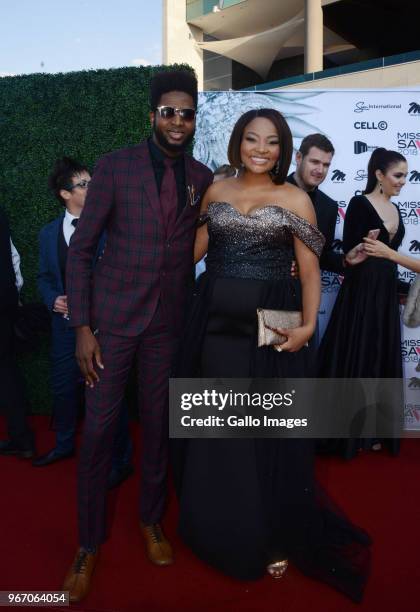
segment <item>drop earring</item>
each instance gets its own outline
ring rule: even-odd
[[[380,194],[383,194],[383,191],[382,184],[383,183],[379,182],[379,188]]]

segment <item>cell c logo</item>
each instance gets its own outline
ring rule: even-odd
[[[386,121],[382,120],[378,122],[362,121],[358,121],[354,122],[354,128],[360,130],[378,130],[378,129],[382,131],[386,130],[388,128],[388,124]]]

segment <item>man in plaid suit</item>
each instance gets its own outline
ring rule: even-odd
[[[168,451],[168,379],[181,334],[189,288],[193,277],[193,246],[200,199],[212,181],[212,174],[208,168],[185,154],[185,149],[194,136],[197,83],[192,73],[180,70],[155,74],[151,84],[151,109],[152,137],[138,145],[110,153],[100,159],[89,187],[84,211],[71,242],[67,268],[67,289],[70,325],[76,328],[77,342],[76,355],[86,381],[86,415],[78,469],[78,503],[80,546],[62,589],[70,591],[70,601],[80,601],[88,592],[100,545],[105,539],[106,482],[111,459],[110,450],[129,372],[136,358],[142,440],[140,519],[149,559],[160,566],[174,562],[171,547],[160,526],[165,504]],[[90,265],[100,236],[106,230],[107,244],[102,258],[92,273]]]

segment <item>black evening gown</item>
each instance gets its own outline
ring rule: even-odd
[[[314,480],[314,446],[312,440],[288,439],[190,439],[174,442],[174,472],[180,504],[179,532],[186,544],[202,559],[228,575],[247,580],[263,577],[268,563],[287,557],[306,574],[330,584],[355,601],[361,600],[369,565],[369,536],[349,522],[333,505]],[[302,309],[300,283],[290,276],[294,234],[319,255],[323,242],[322,235],[306,221],[280,206],[268,205],[245,217],[227,202],[214,202],[209,205],[207,219],[209,235],[207,270],[200,278],[186,329],[178,367],[178,377],[304,377],[313,373],[313,344],[295,353],[279,353],[268,347],[257,348],[257,307],[296,310]]]
[[[387,378],[402,379],[401,335],[398,296],[398,284],[397,265],[386,259],[372,257],[357,265],[346,269],[345,277],[341,286],[326,330],[319,349],[319,373],[320,377],[339,378]],[[399,223],[397,231],[391,240],[389,234],[375,208],[365,196],[354,196],[350,202],[346,214],[343,235],[343,248],[346,253],[362,241],[371,229],[381,229],[377,238],[395,250],[400,246],[405,232],[403,223],[399,212]],[[353,457],[360,446],[370,446],[373,440],[352,439],[331,441],[330,450],[334,450],[348,459]],[[399,451],[399,440],[390,438],[384,441],[394,455]],[[404,402],[402,383],[396,394],[402,407]]]

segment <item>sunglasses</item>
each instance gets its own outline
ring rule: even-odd
[[[90,182],[89,180],[81,180],[81,181],[75,184],[71,185],[66,188],[67,191],[71,191],[76,188],[79,187],[83,189],[87,189]]]
[[[176,114],[182,119],[186,121],[193,121],[196,114],[196,110],[191,108],[177,108],[169,106],[158,106],[156,110],[158,111],[161,118],[165,119],[169,119],[173,118]]]

